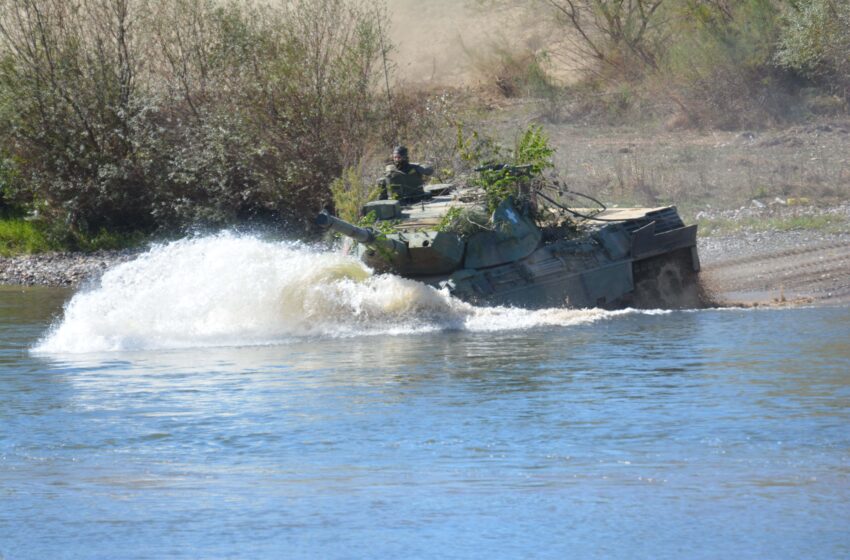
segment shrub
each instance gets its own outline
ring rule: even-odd
[[[665,0],[641,0],[626,2],[619,0],[547,0],[547,4],[553,9],[557,18],[576,38],[571,40],[574,48],[586,58],[615,68],[619,73],[631,76],[639,75],[643,67],[656,68],[658,55],[662,50],[667,34],[664,13]]]
[[[335,212],[341,218],[355,224],[361,217],[361,209],[366,202],[377,199],[381,188],[375,183],[364,182],[362,168],[348,167],[343,171],[342,175],[333,181],[330,188],[333,198]]]
[[[6,107],[0,129],[10,145],[26,184],[19,183],[10,194],[20,200],[40,199],[49,218],[68,223],[71,229],[126,224],[132,227],[145,227],[148,217],[135,209],[145,207],[148,195],[140,175],[133,129],[144,108],[136,94],[141,50],[133,30],[140,13],[126,1],[65,2],[38,0],[3,0],[0,34],[3,63],[0,67],[0,88]]]
[[[11,201],[6,199],[9,197],[14,184],[17,179],[15,167],[11,160],[2,156],[2,152],[0,152],[0,218],[14,211]]]
[[[814,0],[803,3],[791,3],[786,10],[782,34],[780,40],[780,48],[776,54],[776,59],[780,65],[798,72],[824,86],[831,92],[850,100],[850,7],[850,3],[833,0]]]
[[[508,40],[491,44],[486,50],[474,51],[467,49],[465,52],[470,59],[473,67],[486,86],[492,88],[505,98],[531,97],[548,99],[559,91],[546,69],[548,62],[548,53],[544,50],[511,44]]]
[[[329,183],[347,166],[357,162],[387,127],[386,100],[377,94],[378,63],[387,46],[381,32],[382,10],[351,0],[297,0],[266,8],[247,1],[221,3],[213,0],[0,0],[0,133],[22,179],[4,187],[4,197],[39,208],[52,225],[64,224],[79,239],[97,232],[170,229],[199,225],[218,226],[248,221],[278,222],[297,228],[329,194]]]
[[[531,184],[544,170],[553,166],[552,160],[555,150],[550,147],[548,139],[540,126],[531,126],[518,138],[512,150],[508,150],[491,138],[481,136],[477,131],[473,131],[468,137],[464,137],[462,128],[458,129],[457,148],[463,159],[473,163],[479,170],[479,174],[472,182],[485,190],[489,210],[493,211],[505,199],[511,195],[520,204],[529,202]]]
[[[38,253],[58,248],[37,224],[18,218],[4,219],[0,217],[0,256],[8,256],[23,253]]]
[[[564,26],[566,57],[585,63],[586,75],[583,83],[571,90],[576,99],[572,113],[607,117],[621,123],[623,118],[677,112],[672,124],[726,128],[757,127],[781,122],[799,114],[800,75],[810,80],[828,93],[847,100],[850,86],[850,3],[837,0],[813,0],[807,3],[790,0],[641,0],[626,2],[618,0],[539,0],[538,5],[555,11],[556,19]],[[618,94],[628,90],[628,98]]]
[[[779,11],[771,0],[743,0],[732,4],[691,1],[682,4],[677,14],[676,25],[680,28],[660,66],[658,90],[663,91],[694,124],[731,128],[743,126],[757,126],[780,119],[787,111],[786,98],[783,94],[783,76],[771,65],[779,30]]]

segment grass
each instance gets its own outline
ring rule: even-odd
[[[94,235],[70,238],[64,243],[52,239],[45,231],[43,224],[16,217],[12,218],[0,218],[0,256],[8,257],[17,255],[42,253],[52,251],[73,251],[92,252],[100,250],[117,250],[138,247],[148,240],[143,233],[116,233],[103,230]]]
[[[118,250],[137,247],[145,243],[148,239],[144,234],[139,232],[127,233],[118,233],[102,230],[93,236],[82,237],[75,240],[76,248],[85,252],[91,252],[101,250]]]
[[[726,235],[744,232],[757,232],[778,231],[782,232],[795,231],[815,231],[825,233],[840,233],[850,231],[850,222],[844,217],[832,215],[816,215],[812,216],[796,216],[763,218],[757,217],[752,217],[736,219],[728,218],[718,218],[699,221],[699,232],[702,237],[709,237],[715,235]]]
[[[51,242],[41,229],[35,223],[19,218],[0,219],[0,256],[11,256],[21,254],[39,253],[58,249],[55,244]]]

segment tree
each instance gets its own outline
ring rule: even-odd
[[[634,58],[651,68],[657,68],[658,47],[664,35],[664,19],[661,10],[664,0],[544,0],[554,10],[560,21],[577,33],[579,39],[575,44],[581,54],[622,70],[628,70]]]
[[[835,93],[850,100],[850,3],[833,0],[813,0],[809,2],[795,2],[790,4],[786,11],[785,23],[780,43],[781,47],[776,58],[780,64],[823,84]]]

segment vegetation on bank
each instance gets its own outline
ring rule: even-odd
[[[392,81],[392,52],[383,5],[354,0],[296,0],[266,5],[245,0],[0,0],[0,253],[123,247],[151,235],[246,224],[303,232],[318,209],[335,203],[339,212],[350,214],[376,193],[370,174],[391,145],[403,140],[436,165],[438,180],[450,180],[472,168],[471,150],[490,149],[464,132],[477,118],[451,95],[418,91]],[[536,0],[521,6],[558,19],[562,39],[536,51],[504,45],[492,56],[477,62],[499,96],[535,98],[550,120],[591,118],[613,123],[649,119],[666,120],[669,126],[712,128],[759,127],[817,114],[846,111],[850,93],[850,4],[842,0]],[[559,56],[581,61],[582,79],[570,84],[558,83],[546,69]],[[515,4],[515,0],[472,0],[488,5]],[[539,151],[533,137],[517,140]],[[503,177],[492,176],[494,197]]]
[[[46,234],[61,245],[77,245],[104,230],[115,233],[173,231],[185,227],[217,227],[239,223],[275,223],[294,230],[328,198],[328,185],[348,165],[356,164],[373,145],[392,142],[397,116],[380,85],[384,78],[382,61],[387,55],[382,10],[349,0],[298,0],[265,8],[250,2],[195,0],[1,0],[0,5],[0,183],[3,204],[38,215]]]
[[[80,251],[89,252],[103,250],[116,250],[137,247],[147,240],[143,232],[116,232],[103,229],[93,234],[79,234],[70,240],[66,235],[64,243],[49,229],[50,225],[43,220],[31,219],[16,213],[8,213],[0,212],[0,256],[6,257],[21,254],[32,254],[53,251]]]
[[[43,231],[34,224],[21,218],[6,218],[0,220],[0,256],[10,256],[18,254],[25,254],[38,253],[58,249],[56,245],[50,241]]]
[[[814,114],[846,112],[850,98],[850,3],[842,0],[533,0],[531,8],[539,17],[556,20],[559,32],[543,49],[531,50],[524,45],[502,46],[499,57],[491,58],[487,69],[492,87],[506,95],[530,95],[546,99],[550,119],[591,117],[615,124],[626,121],[667,118],[669,126],[733,129],[744,127],[757,128],[806,118]],[[543,71],[554,63],[577,68],[582,77],[564,88]],[[528,5],[514,0],[478,0],[483,6]]]
[[[845,233],[850,229],[850,222],[846,216],[832,215],[813,215],[804,214],[795,216],[770,216],[735,218],[712,218],[700,220],[700,228],[699,233],[701,237],[706,237],[735,234],[741,232],[771,232],[808,231],[828,234]]]

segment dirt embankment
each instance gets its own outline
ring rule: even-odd
[[[704,238],[700,240],[700,255],[703,266],[701,277],[704,284],[718,303],[729,305],[794,305],[798,304],[833,305],[850,305],[850,233],[822,233],[806,231],[768,232]]]
[[[392,77],[400,83],[425,88],[444,87],[455,88],[481,85],[493,79],[492,73],[503,57],[530,52],[550,51],[553,44],[564,37],[564,29],[549,18],[542,18],[522,2],[487,3],[476,0],[394,0],[388,4],[389,27],[387,31],[394,48],[388,59],[394,68]],[[573,61],[568,62],[549,56],[547,69],[555,79],[566,82],[575,79],[578,65]]]

